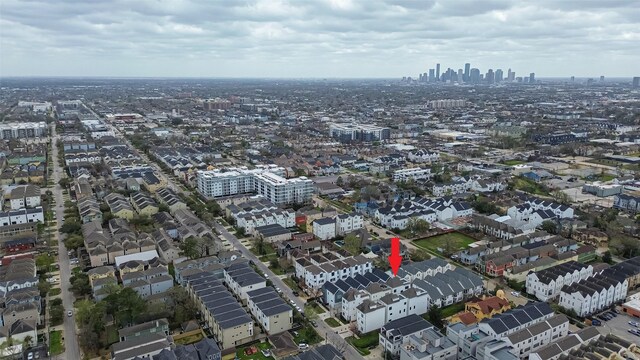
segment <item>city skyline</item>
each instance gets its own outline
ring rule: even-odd
[[[437,62],[456,71],[469,61],[477,69],[511,69],[521,76],[535,71],[537,78],[569,77],[584,78],[631,78],[638,75],[634,66],[640,56],[639,39],[640,5],[634,1],[611,1],[604,4],[593,1],[570,2],[497,0],[484,2],[455,1],[342,1],[338,0],[294,2],[284,0],[216,3],[191,1],[108,1],[78,4],[74,1],[59,1],[54,4],[44,1],[25,2],[9,0],[0,4],[0,24],[4,28],[0,40],[0,76],[173,77],[290,78],[400,78],[426,72]]]

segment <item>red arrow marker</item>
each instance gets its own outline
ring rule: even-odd
[[[400,239],[396,237],[391,239],[391,254],[388,258],[392,271],[394,276],[396,276],[399,269],[402,261],[402,257],[400,255]]]

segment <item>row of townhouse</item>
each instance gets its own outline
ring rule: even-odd
[[[104,200],[108,206],[112,215],[115,217],[130,220],[135,216],[135,212],[129,201],[122,195],[114,192],[104,197]]]
[[[429,199],[420,197],[409,201],[398,202],[376,209],[373,215],[375,221],[384,227],[391,228],[404,229],[409,223],[409,219],[414,218],[419,218],[431,223],[438,221],[446,221],[461,217],[471,216],[473,212],[473,208],[465,201],[455,201],[449,197],[434,199]]]
[[[115,263],[115,258],[119,256],[156,250],[156,242],[148,235],[138,234],[124,226],[120,227],[117,220],[124,221],[121,219],[113,219],[109,222],[112,226],[108,229],[103,229],[100,221],[94,221],[83,224],[82,229],[85,247],[88,253],[91,267],[106,265]],[[126,226],[126,223],[119,223]]]
[[[186,289],[202,315],[202,319],[205,323],[205,327],[210,330],[214,337],[217,341],[221,349],[227,349],[236,347],[251,341],[254,339],[254,321],[234,296],[215,275],[206,272],[203,272],[189,276],[185,279],[186,283]]]
[[[322,287],[322,302],[331,309],[341,310],[342,306],[342,301],[348,292],[362,289],[373,283],[383,283],[390,279],[389,275],[375,267],[372,271],[364,274],[357,274],[352,277],[349,277],[345,279],[340,279],[334,282],[326,282]]]
[[[562,314],[558,318],[548,303],[540,302],[530,302],[526,304],[484,320],[476,324],[468,325],[461,323],[449,324],[446,329],[447,338],[457,345],[458,351],[458,358],[470,358],[482,360],[495,360],[499,359],[516,360],[525,357],[524,353],[527,343],[530,347],[529,351],[533,350],[530,346],[535,343],[539,348],[568,333],[568,320]],[[539,327],[533,327],[538,324],[546,324]]]
[[[330,217],[313,220],[311,232],[320,240],[327,240],[353,232],[362,229],[364,226],[364,219],[362,215],[354,213],[350,214],[343,214],[337,215],[331,218]]]
[[[258,289],[247,292],[248,298],[247,307],[253,315],[257,322],[261,325],[265,332],[269,335],[277,334],[291,329],[293,325],[293,308],[282,299],[272,286]]]
[[[355,319],[358,332],[365,333],[378,329],[389,322],[412,314],[421,315],[427,312],[431,306],[443,307],[480,294],[483,290],[483,281],[477,276],[464,268],[456,268],[455,270],[437,274],[412,281],[414,282],[406,282],[396,277],[388,279],[385,283],[372,283],[363,289],[348,291],[342,299],[342,316],[347,320]]]
[[[549,211],[553,212],[556,217],[561,218],[574,218],[574,209],[566,205],[561,204],[546,200],[540,199],[533,197],[524,197],[522,205],[527,205],[529,206],[517,212],[524,212],[525,216],[529,213],[540,210]],[[517,207],[513,207],[508,210],[508,212],[513,209]]]
[[[0,227],[25,224],[32,223],[38,223],[36,222],[44,223],[44,215],[42,207],[38,207],[34,208],[25,208],[17,210],[13,210],[5,212],[0,212]]]
[[[460,251],[456,254],[460,262],[466,265],[475,265],[480,259],[486,255],[491,254],[508,249],[512,247],[519,246],[544,240],[552,236],[544,231],[538,231],[536,232],[519,235],[506,240],[499,239],[491,242],[483,243],[478,242],[467,248]]]
[[[548,360],[571,359],[594,358],[629,358],[629,354],[633,354],[637,347],[637,343],[623,339],[615,335],[610,334],[603,337],[596,327],[586,327],[543,347],[536,349],[529,354],[528,360]]]
[[[407,155],[408,160],[415,163],[426,163],[437,162],[440,158],[440,154],[437,152],[431,152],[425,149],[418,149],[420,150],[410,151]]]
[[[500,180],[491,178],[471,177],[472,178],[461,177],[447,183],[439,184],[434,184],[431,188],[432,195],[440,197],[443,196],[461,194],[472,191],[484,193],[501,191],[506,189],[506,183]]]
[[[124,287],[129,287],[135,291],[144,299],[164,293],[173,287],[173,277],[169,274],[167,266],[159,262],[154,266],[143,266],[142,268],[136,267],[134,271],[123,272],[122,268],[129,265],[126,263],[120,265],[121,269],[120,271],[122,282]],[[137,265],[138,262],[134,261]]]
[[[113,266],[99,266],[91,269],[87,272],[89,279],[90,285],[92,289],[92,293],[95,301],[101,301],[109,295],[109,289],[118,284],[118,280],[116,276],[115,267]]]
[[[8,195],[10,206],[12,210],[17,210],[25,208],[33,208],[41,206],[41,190],[39,186],[35,185],[21,185],[13,188]],[[0,211],[4,202],[4,198],[0,203]]]
[[[247,302],[249,297],[248,293],[254,290],[261,289],[266,287],[266,279],[261,276],[246,262],[240,262],[230,265],[224,269],[224,282],[228,287],[243,303]]]
[[[150,216],[154,214],[158,213],[159,209],[158,205],[154,199],[150,196],[142,192],[133,193],[130,197],[130,200],[134,208],[138,214],[145,216]]]
[[[619,194],[614,197],[613,207],[630,213],[636,213],[640,212],[640,197],[623,194]]]
[[[336,254],[327,252],[328,253],[307,255],[296,259],[294,263],[297,278],[304,281],[304,284],[310,289],[314,291],[320,290],[325,282],[334,282],[340,279],[344,280],[357,274],[364,274],[372,271],[373,267],[373,261],[361,255],[353,257],[343,257]]]
[[[38,344],[37,333],[37,327],[41,324],[42,300],[37,286],[38,282],[36,263],[35,259],[30,255],[20,257],[6,256],[2,259],[2,271],[0,271],[0,296],[3,300],[0,304],[0,344],[11,340],[15,343],[22,343],[28,337],[32,338],[30,343],[34,346]]]
[[[434,175],[429,168],[421,168],[417,167],[415,168],[409,168],[397,170],[393,172],[392,179],[395,182],[400,182],[415,181],[426,180],[431,179]]]
[[[282,209],[267,200],[261,199],[259,200],[242,203],[238,205],[232,204],[227,207],[226,211],[229,217],[233,219],[237,228],[243,228],[247,234],[253,234],[255,228],[263,226],[277,224],[285,228],[295,227],[295,212],[290,209]]]
[[[93,195],[84,197],[78,200],[76,204],[77,205],[81,221],[84,224],[94,221],[102,222],[103,218],[102,212],[100,209],[100,205]]]
[[[534,296],[541,301],[548,301],[557,297],[560,293],[563,287],[580,281],[585,280],[593,275],[593,266],[582,264],[575,261],[570,261],[546,269],[535,272],[530,272],[526,278],[526,289],[527,293]]]
[[[241,257],[241,253],[234,251],[222,251],[216,256],[211,256],[174,263],[174,267],[175,279],[178,284],[184,286],[187,277],[193,275],[203,272],[207,272],[218,275],[220,280],[224,280],[224,268],[232,263],[232,262]]]
[[[493,276],[501,276],[515,268],[526,264],[533,263],[541,259],[550,257],[559,258],[563,258],[567,254],[574,254],[578,248],[578,244],[573,240],[565,239],[559,236],[554,236],[544,240],[516,246],[503,246],[500,251],[485,255],[478,260],[474,268],[481,272]]]
[[[628,291],[628,281],[625,279],[618,279],[599,273],[598,274],[570,285],[565,285],[560,292],[559,305],[565,308],[574,310],[578,316],[584,317],[608,308],[618,302],[622,301],[626,298]]]
[[[182,209],[187,209],[187,205],[182,200],[172,189],[168,188],[162,188],[155,192],[157,198],[159,202],[169,208],[169,213],[173,215],[177,210]]]

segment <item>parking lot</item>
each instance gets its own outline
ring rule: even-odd
[[[602,321],[602,326],[597,327],[602,335],[613,334],[621,338],[629,341],[633,343],[640,343],[640,337],[635,335],[628,332],[628,329],[634,328],[633,326],[629,325],[629,321],[632,321],[640,323],[640,319],[631,317],[622,313],[610,320]]]

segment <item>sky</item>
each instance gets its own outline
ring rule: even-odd
[[[362,0],[242,0],[1,0],[0,5],[0,76],[104,76],[127,77],[253,77],[276,78],[382,78],[415,77],[440,63],[442,68],[460,69],[467,61],[485,73],[488,68],[513,69],[518,77],[535,71],[537,77],[623,77],[640,76],[640,0]]]

